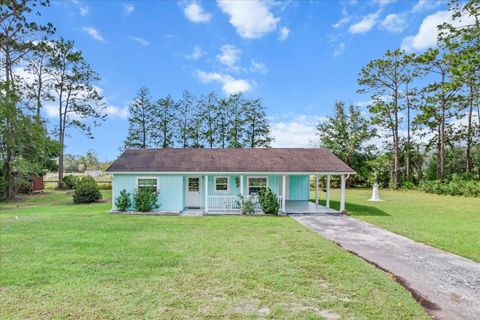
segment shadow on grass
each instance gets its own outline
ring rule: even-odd
[[[346,202],[346,208],[348,212],[348,215],[353,216],[390,216],[388,213],[373,206],[356,204],[352,203]],[[330,200],[330,206],[332,209],[339,210],[340,206],[339,201]],[[319,203],[320,205],[325,206],[325,200],[320,200]],[[314,198],[309,200],[312,202],[315,202]]]

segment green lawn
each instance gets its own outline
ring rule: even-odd
[[[413,239],[480,262],[480,198],[472,198],[457,196],[449,196],[430,194],[417,191],[400,191],[380,190],[380,195],[384,202],[371,202],[367,201],[371,196],[371,189],[348,189],[346,196],[346,208],[350,215],[360,219]],[[338,209],[339,190],[332,190],[332,207]],[[323,192],[320,199],[325,200]],[[310,196],[314,198],[313,191]]]
[[[310,319],[322,318],[375,319],[427,319],[426,314],[406,290],[381,271],[302,226],[289,217],[181,217],[113,215],[106,213],[110,206],[109,202],[89,205],[72,205],[71,197],[62,192],[51,192],[16,203],[0,204],[0,306],[0,319],[89,318],[115,319],[162,318],[287,318]]]

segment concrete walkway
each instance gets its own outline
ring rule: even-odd
[[[382,269],[395,275],[398,281],[408,288],[427,311],[431,315],[436,319],[480,319],[480,263],[422,244],[372,225],[344,215],[320,214],[322,215],[292,215],[292,218],[338,244],[347,250],[354,253]]]

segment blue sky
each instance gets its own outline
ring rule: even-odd
[[[116,158],[128,128],[127,106],[140,86],[147,85],[156,99],[169,94],[177,98],[185,88],[199,95],[213,90],[223,94],[240,91],[253,98],[262,98],[271,119],[273,133],[276,139],[275,146],[308,147],[314,137],[314,128],[319,119],[331,114],[336,99],[365,106],[369,97],[357,94],[356,78],[359,71],[369,60],[380,57],[386,50],[402,47],[410,51],[421,51],[436,44],[435,26],[449,19],[445,2],[432,0],[398,1],[228,1],[74,1],[53,1],[50,8],[45,9],[42,19],[50,21],[56,26],[58,35],[73,40],[102,79],[98,85],[106,99],[108,118],[101,126],[94,129],[95,140],[90,140],[73,130],[67,141],[67,153],[80,154],[91,148],[96,150],[101,160]],[[45,112],[53,126],[56,122],[53,111],[47,107]]]

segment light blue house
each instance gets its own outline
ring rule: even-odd
[[[277,194],[282,213],[305,213],[329,210],[330,177],[337,174],[341,179],[341,211],[345,210],[345,177],[354,173],[352,169],[327,150],[320,148],[303,149],[297,148],[264,148],[262,149],[127,149],[106,171],[112,174],[113,185],[112,196],[114,200],[123,189],[132,194],[139,188],[148,187],[155,187],[159,193],[158,200],[158,211],[179,213],[189,211],[208,213],[234,213],[240,210],[237,203],[238,195],[254,199],[259,190],[264,187],[268,187]],[[326,208],[318,205],[318,176],[327,176]],[[316,176],[316,204],[310,202],[310,176]],[[255,209],[260,209],[258,202]],[[116,210],[114,203],[112,210]]]

